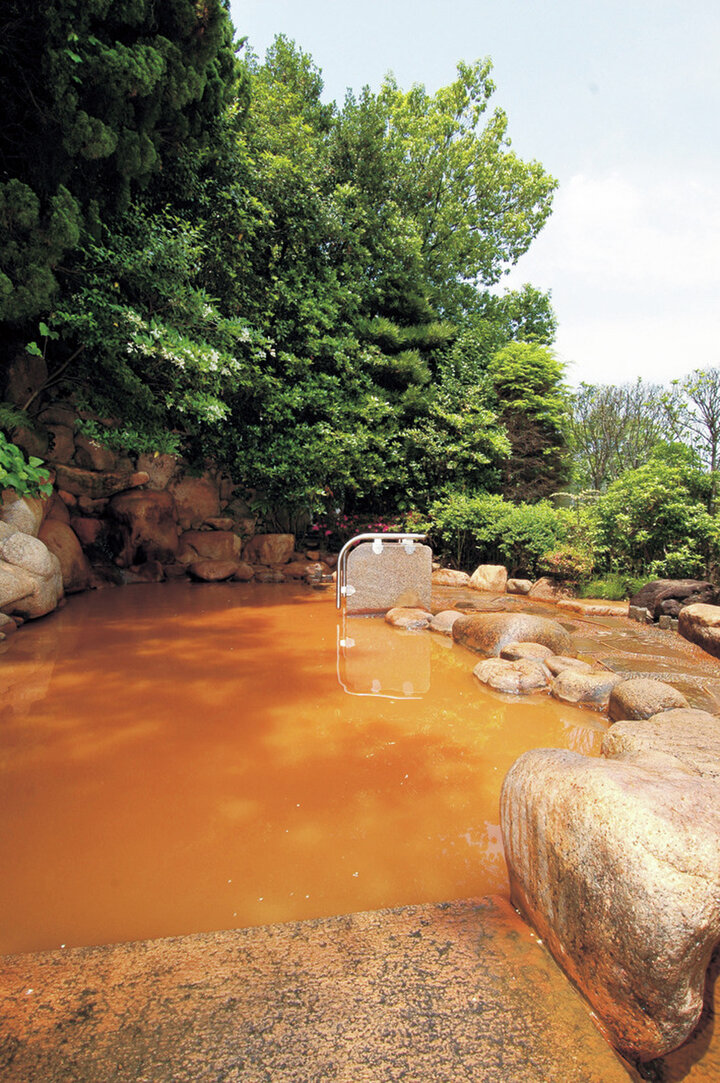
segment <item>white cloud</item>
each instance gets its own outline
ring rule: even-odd
[[[570,373],[572,380],[616,381],[642,377],[663,382],[702,364],[720,364],[720,186],[714,181],[694,176],[637,180],[615,173],[600,178],[577,174],[558,193],[553,215],[537,242],[503,283],[511,287],[527,281],[551,291],[560,324],[557,345],[559,356],[576,363]]]

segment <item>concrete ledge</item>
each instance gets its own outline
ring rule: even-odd
[[[505,899],[493,898],[415,907],[167,940],[10,957],[1,960],[0,1005],[0,1077],[4,1083],[109,1083],[315,1083],[327,1080],[358,1083],[406,1080],[418,1083],[471,1079],[491,1083],[581,1083],[640,1079],[608,1046],[594,1026],[586,1006]]]

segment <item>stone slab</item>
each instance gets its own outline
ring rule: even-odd
[[[4,1083],[109,1083],[315,1083],[333,1080],[342,1083],[432,1083],[469,1079],[492,1083],[618,1083],[641,1078],[604,1042],[582,1000],[505,900],[494,898],[414,907],[167,940],[12,957],[2,959],[0,991],[0,1077]]]
[[[429,546],[415,543],[412,552],[408,552],[403,544],[394,542],[384,542],[380,553],[373,551],[373,543],[366,542],[360,544],[348,554],[346,583],[356,589],[354,593],[347,596],[346,607],[348,612],[382,612],[397,606],[408,606],[429,609],[431,601],[432,551]]]

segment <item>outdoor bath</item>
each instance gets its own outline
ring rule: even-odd
[[[509,891],[497,818],[501,780],[515,759],[529,747],[552,746],[597,753],[606,723],[593,713],[535,696],[521,701],[486,691],[471,677],[475,656],[442,636],[398,631],[377,618],[340,618],[328,593],[286,586],[163,584],[77,596],[50,620],[31,624],[3,646],[4,724],[0,743],[4,793],[0,861],[15,872],[0,884],[1,952],[20,952],[187,934]]]

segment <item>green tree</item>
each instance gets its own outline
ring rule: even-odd
[[[0,129],[0,218],[4,227],[0,247],[0,319],[14,325],[45,313],[59,289],[58,276],[64,254],[72,252],[83,230],[99,239],[100,224],[170,165],[175,155],[206,143],[232,89],[235,66],[231,26],[224,0],[168,0],[160,5],[150,0],[89,0],[79,5],[72,0],[6,0],[3,9],[3,33],[0,43],[0,91],[5,119]]]
[[[666,395],[664,402],[667,420],[675,437],[683,440],[695,449],[710,472],[711,480],[708,501],[708,510],[714,512],[717,504],[718,472],[720,449],[720,369],[713,366],[695,370],[682,380],[673,381],[671,392]]]
[[[635,470],[648,460],[653,450],[669,433],[662,386],[635,381],[617,386],[582,384],[572,398],[568,432],[570,448],[573,458],[573,473],[577,483],[598,490],[604,489],[628,469]]]
[[[557,490],[567,476],[568,466],[565,451],[565,430],[568,412],[568,393],[563,381],[565,369],[548,348],[534,343],[510,342],[492,355],[487,368],[487,374],[497,398],[499,417],[506,429],[511,446],[511,453],[504,467],[503,494],[510,499],[538,500]]]

